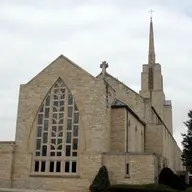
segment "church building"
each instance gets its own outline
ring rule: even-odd
[[[176,142],[173,136],[172,115],[172,105],[170,100],[166,100],[163,88],[163,77],[161,71],[161,65],[156,63],[154,43],[153,24],[151,17],[149,35],[149,42],[148,63],[143,65],[141,76],[141,89],[139,93],[136,92],[111,75],[107,72],[108,64],[105,60],[100,66],[102,72],[95,77],[67,58],[61,55],[31,80],[28,83],[20,85],[15,141],[0,142],[0,188],[27,189],[52,191],[79,192],[86,192],[100,168],[105,165],[108,171],[109,177],[111,184],[134,184],[157,183],[159,173],[163,167],[169,167],[176,173],[183,170],[181,159],[181,151]]]

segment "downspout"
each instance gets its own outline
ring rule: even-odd
[[[12,149],[11,161],[10,170],[10,179],[9,188],[12,188],[12,185],[13,173],[14,160],[15,154],[15,144],[12,144],[13,148]]]
[[[127,174],[127,164],[129,160],[128,155],[128,125],[129,127],[128,118],[128,111],[126,108],[126,120],[125,125],[126,123],[125,128],[126,126],[126,132],[125,133],[126,135],[125,146],[126,144],[125,149],[125,165],[124,163],[125,167],[125,173],[124,173],[126,178]]]
[[[126,151],[124,152],[128,153],[128,125],[129,127],[128,120],[128,110],[126,108]]]

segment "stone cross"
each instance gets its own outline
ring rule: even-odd
[[[150,17],[152,20],[152,15],[154,11],[155,10],[150,9],[148,12],[150,13]]]
[[[103,77],[105,75],[106,71],[106,70],[108,67],[108,63],[105,61],[104,60],[100,66],[101,69],[102,67],[102,71]]]

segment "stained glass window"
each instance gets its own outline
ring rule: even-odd
[[[36,143],[34,155],[34,171],[37,172],[62,173],[77,173],[77,156],[78,152],[79,118],[79,114],[78,107],[75,102],[73,96],[62,80],[59,78],[47,95],[44,101],[40,107],[36,120]]]

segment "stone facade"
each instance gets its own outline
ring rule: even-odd
[[[183,169],[180,159],[181,151],[173,137],[172,118],[172,108],[170,102],[166,101],[163,90],[161,68],[159,64],[153,64],[144,65],[142,75],[142,83],[140,95],[106,72],[107,63],[105,61],[101,66],[103,71],[96,77],[94,77],[74,63],[62,55],[61,55],[46,68],[26,84],[20,85],[19,101],[15,142],[4,142],[0,143],[0,187],[13,188],[21,188],[25,189],[74,192],[75,191],[87,191],[99,168],[104,165],[108,168],[109,176],[112,184],[122,183],[133,184],[152,183],[157,182],[159,173],[163,166],[167,166],[171,168],[176,172]],[[149,79],[150,73],[149,67],[153,72],[153,79]]]

